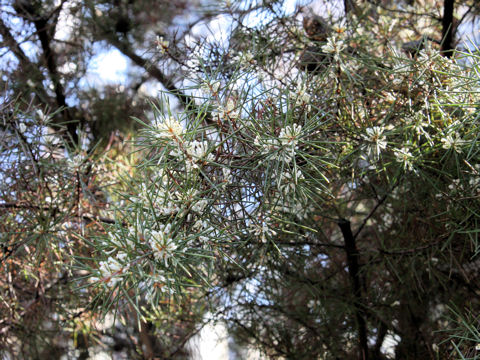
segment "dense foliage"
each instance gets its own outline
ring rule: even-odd
[[[24,358],[41,356],[52,349],[28,340],[29,330],[58,334],[59,352],[77,347],[84,359],[94,347],[94,337],[102,344],[112,343],[133,357],[184,358],[186,341],[209,320],[222,320],[236,345],[259,349],[267,358],[310,359],[411,359],[478,358],[480,339],[478,324],[479,265],[478,224],[480,177],[478,130],[478,76],[480,64],[476,48],[453,51],[456,28],[448,1],[362,3],[346,0],[342,15],[314,15],[306,6],[288,14],[280,3],[224,3],[220,11],[234,21],[228,42],[158,37],[150,40],[153,62],[143,63],[126,42],[135,40],[140,51],[147,40],[128,27],[103,32],[104,37],[170,90],[151,104],[152,111],[136,117],[127,140],[125,127],[95,148],[96,122],[80,121],[81,129],[53,132],[65,118],[65,107],[57,103],[58,111],[44,115],[36,101],[27,104],[24,94],[12,92],[18,96],[7,107],[1,147],[6,166],[2,191],[3,262],[5,276],[1,279],[4,341],[11,354],[24,352]],[[98,123],[118,112],[115,95],[98,106]],[[83,21],[94,21],[109,5],[97,3],[97,12],[86,6]],[[182,87],[155,66],[157,59],[164,59],[167,73],[183,75]],[[468,15],[476,10],[466,2],[462,11]],[[75,333],[73,345],[64,345],[69,335]],[[99,324],[102,317],[111,319],[109,326]],[[106,29],[108,20],[96,27]],[[178,99],[181,107],[169,106]]]

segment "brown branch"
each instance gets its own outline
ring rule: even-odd
[[[61,213],[60,209],[53,207],[49,207],[45,206],[43,207],[35,205],[26,204],[18,203],[0,203],[0,209],[27,209],[36,210],[51,211],[55,214]],[[83,219],[84,221],[91,222],[98,222],[108,224],[115,224],[119,223],[116,220],[104,217],[95,217],[84,215],[82,216],[74,216],[74,217]],[[122,223],[122,226],[126,226],[126,224]]]
[[[344,249],[344,245],[340,245],[331,243],[322,243],[314,241],[275,241],[275,244],[280,245],[285,245],[298,246],[307,245],[317,247],[315,246],[322,247],[330,247],[335,248]]]
[[[124,40],[120,40],[115,33],[109,32],[105,34],[105,39],[113,46],[129,58],[138,66],[144,68],[147,73],[162,84],[167,91],[178,99],[182,105],[186,110],[191,109],[198,115],[201,115],[207,124],[212,123],[212,115],[204,109],[196,105],[194,99],[176,86],[172,78],[165,75],[164,72],[146,59],[135,53],[131,46]]]
[[[433,13],[429,13],[423,12],[425,13],[401,9],[402,8],[390,8],[386,6],[380,1],[371,0],[367,0],[367,2],[384,10],[395,13],[410,15],[414,16],[427,17],[431,18],[438,21],[441,21],[441,18],[439,16],[435,16]]]
[[[369,219],[373,216],[377,209],[384,203],[387,198],[389,194],[387,192],[377,203],[370,212],[364,219],[362,222],[362,223],[353,236],[354,238],[355,239],[356,239],[367,223]]]
[[[43,52],[44,59],[45,59],[49,75],[54,87],[55,96],[58,107],[62,109],[61,111],[64,120],[67,126],[67,131],[74,145],[78,142],[78,136],[76,132],[77,125],[74,123],[67,104],[64,88],[60,80],[60,75],[58,71],[56,60],[56,55],[52,49],[51,44],[52,38],[49,33],[48,29],[49,27],[48,20],[41,18],[33,20],[41,45]]]
[[[374,215],[377,210],[385,201],[392,192],[396,187],[397,187],[398,183],[396,180],[392,186],[389,191],[386,192],[382,197],[383,198],[378,199],[377,203],[370,212],[363,220],[362,223],[355,233],[353,237],[354,237],[354,241],[358,236],[365,226],[370,218]],[[376,191],[372,185],[372,189],[376,195]]]
[[[44,79],[43,75],[36,66],[32,63],[28,57],[24,52],[17,41],[15,39],[10,30],[6,25],[0,17],[0,34],[3,39],[2,43],[6,45],[19,61],[21,66],[24,70],[26,74],[27,72],[33,78],[37,80],[37,82],[42,83]],[[33,90],[38,99],[40,103],[50,104],[49,97],[43,87],[36,85]]]
[[[386,255],[414,255],[418,253],[420,251],[426,250],[436,245],[440,244],[444,240],[440,240],[425,245],[413,248],[405,249],[394,250],[378,249],[379,253]]]
[[[162,84],[165,88],[167,90],[177,97],[182,104],[182,105],[186,107],[190,105],[192,101],[189,96],[177,88],[171,78],[167,77],[159,68],[155,66],[147,60],[135,53],[135,52],[127,42],[121,40],[113,33],[108,33],[106,40],[126,56],[132,60],[136,65],[141,67],[145,69],[150,75]]]

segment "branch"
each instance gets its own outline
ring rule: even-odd
[[[128,43],[118,38],[115,33],[110,32],[105,35],[106,40],[113,46],[129,58],[138,66],[144,68],[147,73],[158,81],[173,95],[177,98],[185,109],[193,109],[197,115],[205,114],[203,117],[207,124],[213,122],[211,114],[204,109],[196,105],[193,98],[184,92],[175,85],[173,79],[165,75],[164,72],[147,60],[137,54]]]
[[[12,34],[9,29],[0,17],[0,34],[3,39],[2,43],[6,45],[19,61],[26,74],[27,72],[30,76],[38,80],[39,83],[42,83],[44,79],[43,75],[38,69],[30,60],[24,52]],[[43,87],[35,86],[33,90],[38,99],[42,103],[47,104],[50,102],[49,97]]]
[[[340,245],[331,243],[322,243],[314,241],[275,241],[275,244],[280,245],[300,246],[305,245],[315,246],[322,247],[331,247],[335,248],[344,249],[344,245]]]
[[[40,41],[50,78],[54,86],[54,90],[58,107],[62,109],[62,114],[64,119],[67,124],[67,131],[74,145],[78,142],[78,136],[76,132],[77,125],[74,123],[66,102],[66,98],[63,85],[60,80],[60,75],[57,68],[56,59],[56,55],[51,47],[51,37],[48,30],[48,20],[41,18],[33,20],[33,21]]]
[[[425,245],[414,248],[404,249],[394,250],[378,249],[379,253],[386,255],[414,255],[418,253],[420,251],[426,250],[436,245],[440,244],[443,240],[439,240]]]
[[[380,1],[371,0],[367,0],[367,2],[375,6],[382,8],[382,9],[390,12],[403,14],[415,16],[428,17],[438,21],[439,21],[443,20],[441,18],[431,13],[423,13],[412,11],[395,8],[390,8],[386,6]]]
[[[152,64],[147,60],[136,54],[129,44],[124,41],[120,40],[114,33],[110,33],[106,36],[106,40],[126,56],[132,60],[136,65],[141,67],[145,69],[151,76],[157,80],[170,92],[179,99],[183,106],[188,107],[192,102],[191,97],[186,94],[176,87],[172,79],[168,77],[157,67]]]
[[[362,223],[353,236],[354,239],[356,239],[365,226],[368,221],[374,214],[379,207],[384,203],[387,198],[389,194],[390,193],[386,193],[377,203],[367,216],[366,216],[362,222]]]
[[[60,209],[53,207],[49,207],[45,206],[43,207],[35,205],[24,204],[12,203],[0,203],[0,209],[27,209],[36,210],[51,211],[55,214],[61,213]],[[116,220],[104,217],[95,217],[85,215],[81,216],[73,216],[78,218],[79,217],[85,221],[90,222],[99,222],[109,224],[117,224]],[[124,225],[126,224],[121,224]]]
[[[392,186],[390,190],[386,192],[382,198],[381,198],[370,212],[364,219],[362,223],[353,236],[355,240],[363,229],[367,223],[369,219],[373,216],[377,209],[384,203],[387,198],[389,194],[391,194],[393,190],[397,187],[399,181],[395,181]],[[375,189],[372,186],[372,190],[376,193]]]

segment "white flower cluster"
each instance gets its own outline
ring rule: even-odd
[[[208,149],[209,145],[207,141],[199,141],[193,140],[195,141],[187,142],[185,145],[186,152],[193,160],[195,162],[209,156],[211,157],[212,154],[208,154]],[[199,166],[195,166],[193,167],[197,167]]]
[[[216,81],[210,82],[211,81],[206,81],[202,83],[201,88],[202,91],[210,96],[217,96],[220,89],[221,85],[220,81]]]
[[[178,120],[171,116],[166,118],[165,118],[155,124],[154,133],[157,138],[161,138],[172,139],[178,141],[182,137],[184,130],[182,126]]]
[[[414,115],[406,117],[405,121],[407,125],[411,126],[414,131],[416,135],[418,140],[420,140],[423,138],[427,140],[430,146],[435,146],[431,136],[427,130],[430,126],[430,124],[427,120],[426,116],[421,112],[416,112]]]
[[[208,152],[209,148],[209,144],[208,141],[199,141],[195,140],[193,141],[185,142],[184,145],[185,152],[186,154],[185,163],[187,171],[191,171],[193,169],[197,169],[201,166],[204,161],[208,162],[213,160],[214,158],[213,154]]]
[[[78,154],[73,156],[72,156],[67,159],[67,166],[70,171],[75,171],[79,169],[83,162],[84,162],[85,158],[82,154]]]
[[[270,159],[282,161],[288,164],[294,159],[296,153],[298,141],[302,133],[302,126],[297,124],[288,125],[280,130],[278,138],[262,138],[257,135],[254,141],[254,145],[261,148],[261,153],[269,156]]]
[[[107,260],[99,262],[98,276],[90,278],[95,282],[103,282],[109,287],[113,288],[116,284],[122,280],[123,273],[129,266],[127,257],[126,253],[121,252],[114,256],[110,256]]]
[[[386,138],[384,134],[385,128],[382,126],[374,126],[366,129],[366,134],[362,135],[364,139],[368,141],[370,144],[366,146],[367,150],[368,157],[373,157],[378,160],[381,151],[387,149],[387,143]]]
[[[397,162],[401,163],[406,170],[412,171],[414,170],[413,163],[414,158],[412,154],[407,147],[402,147],[401,149],[397,149],[394,151]]]
[[[177,142],[177,147],[172,149],[169,154],[174,157],[179,161],[179,166],[182,167],[189,173],[194,169],[199,169],[208,162],[214,161],[214,156],[209,150],[210,145],[208,141],[204,140],[202,141],[195,140],[191,141]]]
[[[225,184],[229,184],[231,183],[233,178],[232,174],[231,169],[227,167],[224,167],[222,168],[223,180]]]
[[[295,106],[297,106],[308,105],[308,109],[310,109],[310,104],[311,97],[307,90],[306,86],[299,81],[296,88],[294,92],[292,92],[290,96],[295,102]]]
[[[225,105],[219,104],[217,104],[217,108],[213,111],[212,110],[212,115],[214,118],[218,118],[222,122],[226,120],[235,120],[239,118],[240,114],[240,112],[236,107],[234,100],[231,98],[229,98],[226,103]]]
[[[305,179],[303,174],[300,169],[296,169],[291,171],[283,171],[282,173],[278,174],[275,173],[274,176],[275,179],[279,179],[278,182],[278,187],[281,192],[285,195],[293,194],[298,184],[298,182]]]
[[[240,64],[243,68],[247,68],[253,64],[255,63],[255,55],[249,50],[246,51],[237,53],[232,59],[232,63],[236,64]]]
[[[198,219],[195,223],[192,228],[198,234],[198,238],[201,242],[205,242],[209,241],[212,237],[214,234],[217,238],[219,234],[216,234],[215,229],[207,221]]]
[[[161,224],[159,230],[150,230],[148,233],[148,245],[152,248],[154,257],[158,260],[163,261],[168,266],[168,259],[172,257],[177,248],[177,246],[171,236],[171,224]]]
[[[165,275],[160,274],[156,274],[149,277],[145,280],[139,283],[139,287],[140,291],[142,291],[146,301],[153,303],[155,299],[155,295],[159,292],[163,294],[171,294],[175,293],[175,289],[173,287],[176,279],[168,277]]]
[[[167,177],[161,169],[158,175],[150,186],[145,183],[140,184],[141,191],[139,191],[139,196],[133,199],[133,200],[139,204],[152,204],[155,209],[157,215],[168,216],[180,212],[180,207],[178,203],[178,192],[174,192],[170,191]]]
[[[338,61],[339,59],[339,54],[346,48],[346,44],[343,40],[339,40],[335,34],[327,39],[327,44],[323,45],[321,48],[323,52],[334,55],[334,59]]]
[[[293,124],[292,126],[288,125],[285,127],[281,129],[279,136],[281,142],[283,146],[289,146],[295,148],[296,148],[298,141],[298,139],[302,132],[302,126],[298,124]]]
[[[167,52],[168,50],[169,45],[169,41],[165,40],[163,36],[157,36],[156,39],[156,44],[157,48],[162,54]]]
[[[18,125],[18,129],[22,134],[26,132],[27,131],[27,127],[25,123],[19,123]]]
[[[250,225],[249,232],[253,235],[257,237],[260,237],[260,239],[262,243],[266,243],[267,242],[267,238],[270,238],[276,235],[277,235],[277,233],[272,227],[272,222],[269,216],[262,216],[257,220],[259,221],[254,222]]]
[[[462,146],[466,144],[466,140],[465,142],[457,131],[450,130],[441,138],[442,146],[445,149],[449,150],[451,149],[458,153],[462,153]]]

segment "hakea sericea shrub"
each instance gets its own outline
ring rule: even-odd
[[[180,295],[185,287],[216,284],[215,265],[219,260],[234,263],[237,252],[252,246],[284,251],[276,244],[287,239],[310,238],[320,230],[316,227],[320,219],[334,219],[345,214],[360,215],[359,205],[367,206],[379,198],[370,189],[380,183],[392,193],[382,216],[372,216],[367,225],[386,232],[395,222],[395,201],[416,192],[416,184],[430,184],[429,200],[437,213],[449,213],[441,230],[446,234],[464,226],[455,219],[468,217],[478,207],[475,200],[460,204],[454,200],[467,194],[478,193],[479,178],[476,105],[477,99],[476,59],[470,56],[470,65],[460,65],[429,48],[422,50],[415,60],[392,52],[380,58],[347,48],[349,40],[336,33],[322,49],[332,57],[326,66],[313,76],[297,71],[292,75],[295,80],[287,83],[268,76],[254,58],[238,67],[238,76],[231,80],[204,77],[199,81],[195,108],[173,115],[169,109],[154,108],[155,119],[147,124],[137,143],[144,157],[135,177],[124,180],[131,185],[117,208],[117,223],[106,229],[108,234],[91,242],[98,251],[97,268],[91,268],[92,282],[118,299],[123,297],[142,298],[153,304],[165,296]]]

